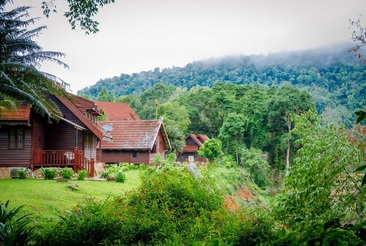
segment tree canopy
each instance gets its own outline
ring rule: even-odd
[[[331,48],[271,54],[266,56],[260,55],[247,56],[243,55],[225,57],[193,62],[183,67],[176,67],[160,69],[159,68],[129,75],[125,74],[101,80],[90,86],[79,91],[78,93],[83,93],[95,98],[104,86],[117,98],[123,95],[135,95],[140,94],[159,83],[171,86],[172,85],[189,90],[197,86],[201,88],[211,88],[218,82],[229,84],[246,85],[250,84],[270,87],[275,86],[292,85],[310,92],[315,102],[317,113],[321,114],[324,121],[329,123],[344,124],[351,128],[356,118],[354,112],[364,107],[363,103],[366,99],[366,90],[364,85],[366,80],[365,64],[361,64],[348,52],[349,46],[336,46]],[[209,117],[203,112],[196,112],[196,116]]]
[[[100,8],[107,4],[114,3],[116,0],[67,0],[69,11],[66,11],[64,14],[71,26],[73,30],[78,26],[88,34],[95,33],[99,31],[98,26],[99,22],[94,20],[93,18],[98,12]],[[56,8],[56,4],[57,0],[50,0],[48,1],[43,1],[42,4],[43,13],[47,18],[51,12],[57,12]]]

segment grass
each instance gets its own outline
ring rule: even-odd
[[[23,213],[32,213],[32,217],[38,225],[45,226],[55,223],[61,214],[68,210],[71,210],[79,204],[83,204],[88,199],[94,199],[100,201],[118,196],[122,196],[128,191],[137,187],[140,183],[140,170],[130,170],[126,171],[127,179],[125,183],[98,181],[87,181],[71,180],[67,182],[58,182],[55,180],[31,179],[10,179],[0,180],[0,203],[2,204],[10,199],[9,207],[12,208],[24,205],[22,209]],[[77,184],[75,191],[67,187],[71,184]]]

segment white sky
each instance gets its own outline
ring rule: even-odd
[[[80,29],[72,30],[62,12],[67,3],[59,0],[56,4],[59,13],[53,14],[47,19],[41,15],[41,0],[14,0],[15,4],[35,6],[31,13],[32,17],[39,16],[43,18],[35,26],[45,25],[49,26],[36,41],[46,50],[63,52],[67,55],[62,60],[70,66],[68,70],[53,64],[44,64],[41,70],[54,74],[69,83],[74,93],[83,88],[94,84],[100,79],[143,71],[152,70],[157,67],[164,68],[175,66],[183,66],[193,61],[235,54],[266,54],[272,52],[307,49],[352,40],[349,19],[356,20],[366,12],[366,0],[200,0],[119,0],[100,9],[96,18],[100,23],[100,33],[87,35]],[[366,16],[362,16],[360,21],[366,24]]]

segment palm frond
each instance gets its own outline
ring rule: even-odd
[[[6,96],[24,101],[32,105],[38,111],[51,117],[51,114],[59,112],[57,106],[47,97],[52,94],[65,96],[67,93],[65,89],[68,84],[55,76],[39,70],[42,62],[53,62],[66,68],[68,68],[67,64],[58,59],[66,55],[60,52],[45,51],[32,39],[38,35],[47,27],[41,26],[27,31],[28,26],[34,23],[39,18],[29,18],[29,6],[23,6],[17,7],[9,11],[5,11],[5,4],[12,2],[11,0],[0,0],[0,89],[1,97]]]

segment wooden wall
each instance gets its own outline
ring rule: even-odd
[[[198,144],[190,137],[186,139],[186,145],[189,146],[197,146],[197,150],[198,148]]]
[[[186,146],[191,146],[189,153],[188,151],[181,153],[180,152],[177,156],[177,161],[182,162],[188,162],[188,157],[193,155],[195,163],[196,162],[204,162],[205,160],[198,155],[197,150],[199,149],[199,145],[190,137],[186,139]]]
[[[8,132],[9,126],[2,125],[0,128],[0,167],[29,167],[31,158],[31,128],[28,126],[22,126],[24,129],[24,139],[25,137],[24,145],[24,149],[8,149]]]
[[[164,155],[166,150],[163,138],[161,131],[159,131],[156,142],[157,142],[157,153],[161,153],[159,154]]]
[[[177,157],[177,161],[180,162],[188,162],[188,157],[190,156],[194,156],[194,161],[197,162],[205,162],[205,159],[201,158],[198,154],[197,152],[185,152],[183,153],[179,153],[179,155]]]
[[[32,127],[31,131],[32,139],[32,149],[44,149],[45,147],[45,128],[46,120],[35,114],[33,114],[32,117],[31,123]]]
[[[102,150],[102,154],[101,159],[102,157],[102,162],[107,163],[119,163],[124,162],[128,163],[141,164],[149,164],[149,153],[146,151],[135,151],[136,155],[134,159],[132,152],[127,151],[109,150]]]
[[[47,124],[45,134],[45,144],[46,150],[73,150],[75,146],[80,148],[80,149],[84,149],[83,142],[84,144],[84,136],[83,131],[76,130],[74,126],[64,121],[60,121],[52,124]],[[60,111],[64,114],[64,118],[65,118],[85,128],[85,126],[76,116],[55,97],[52,97],[52,99],[60,109]],[[78,141],[77,146],[76,145],[76,133]]]

